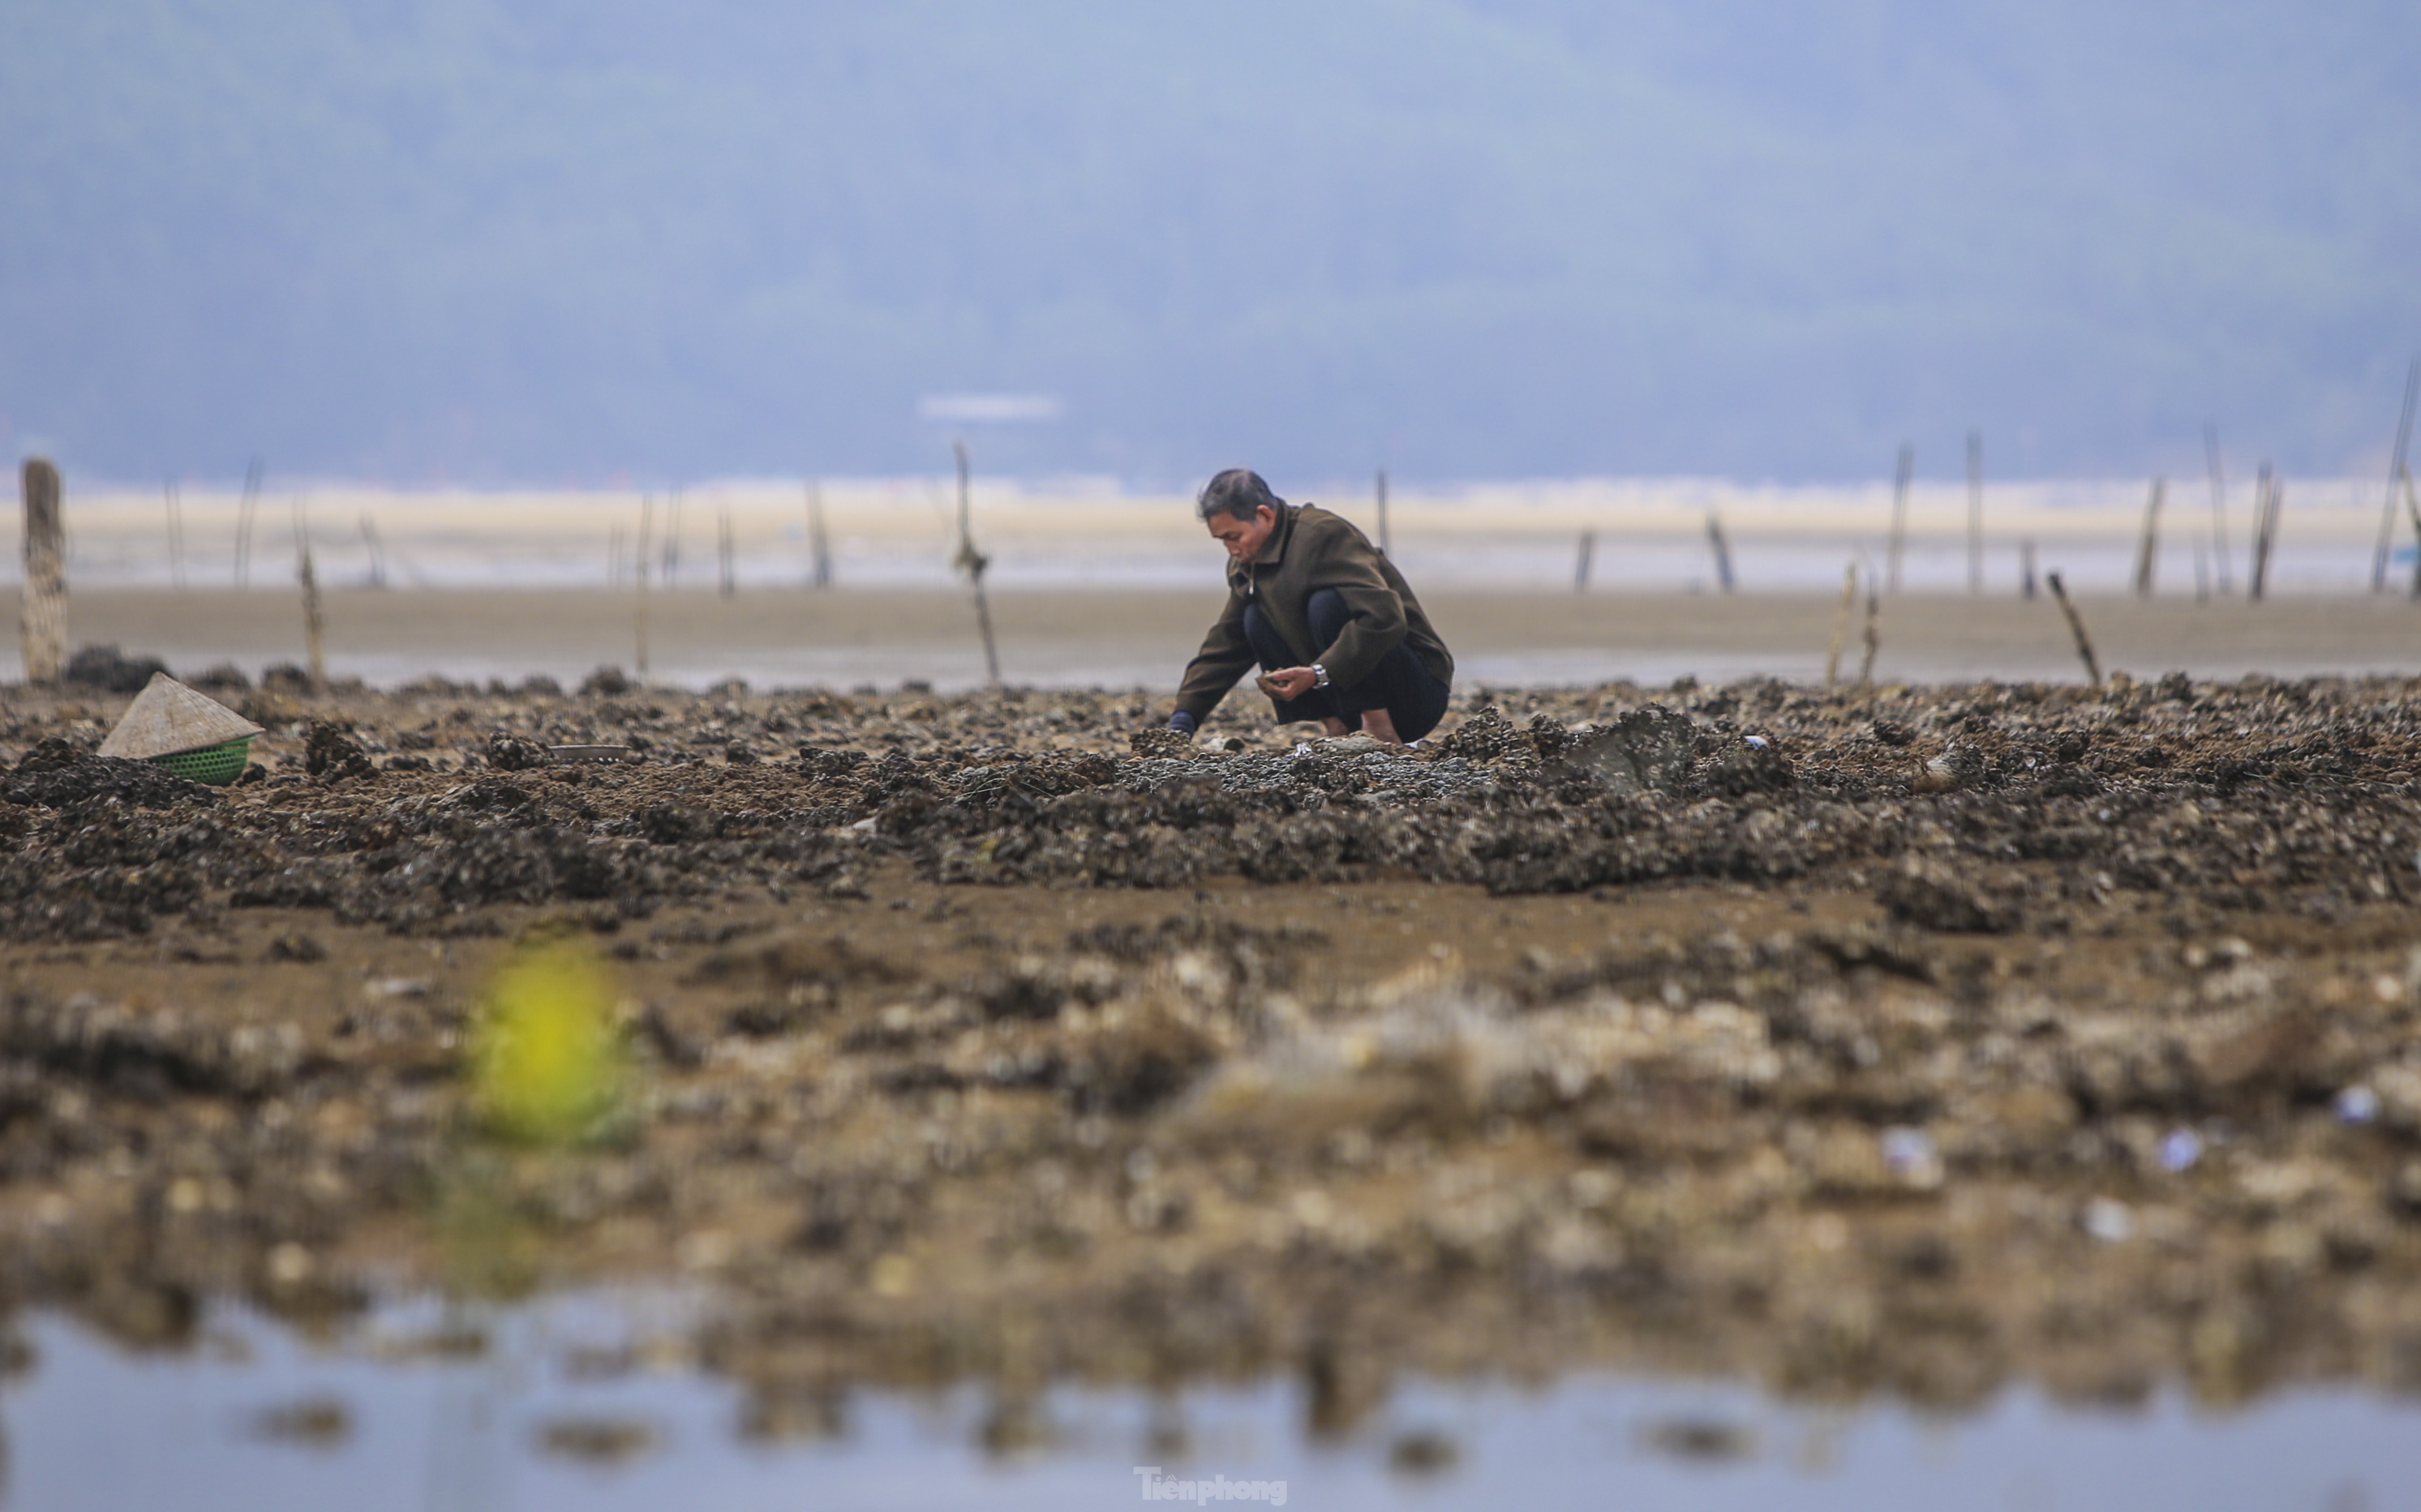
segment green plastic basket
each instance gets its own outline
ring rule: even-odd
[[[224,786],[232,783],[245,769],[251,736],[242,736],[211,746],[148,758],[179,776],[203,784]]]

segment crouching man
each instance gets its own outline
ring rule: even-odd
[[[1232,468],[1214,476],[1197,497],[1197,514],[1228,553],[1226,607],[1186,670],[1169,727],[1192,734],[1253,663],[1263,669],[1257,681],[1281,723],[1318,719],[1331,736],[1361,731],[1394,745],[1418,740],[1435,726],[1447,709],[1454,662],[1401,575],[1349,521],[1311,505],[1288,506],[1256,472]]]

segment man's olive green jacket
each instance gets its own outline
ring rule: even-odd
[[[1450,685],[1454,662],[1402,576],[1349,521],[1312,505],[1285,507],[1262,549],[1249,563],[1229,562],[1227,575],[1230,595],[1225,610],[1185,671],[1176,707],[1200,722],[1257,661],[1242,625],[1245,607],[1256,603],[1297,654],[1299,665],[1320,664],[1335,689],[1356,686],[1398,644],[1406,644],[1432,677]],[[1332,646],[1313,646],[1305,608],[1309,596],[1322,587],[1337,589],[1352,616]]]

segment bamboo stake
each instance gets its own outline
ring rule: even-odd
[[[1718,514],[1710,511],[1707,518],[1707,531],[1711,547],[1720,590],[1728,595],[1736,590],[1730,549]]]
[[[2088,672],[2092,687],[2099,690],[2103,684],[2102,675],[2093,647],[2080,616],[2069,597],[2059,572],[2054,569],[2046,575],[2046,583],[2062,612],[2071,631],[2077,650]]]
[[[297,578],[300,586],[305,625],[306,658],[312,691],[316,694],[323,691],[326,679],[323,609],[311,550],[307,518],[301,499],[294,504],[294,531],[297,553]]]
[[[960,548],[954,566],[970,576],[990,684],[995,691],[1002,685],[995,644],[983,579],[990,560],[976,548],[971,529],[971,491],[969,456],[963,441],[953,441],[958,481]]]
[[[167,534],[173,585],[181,592],[188,586],[184,555],[184,540],[181,515],[180,489],[177,480],[171,477],[164,484]]]
[[[240,501],[235,543],[234,572],[235,586],[240,589],[248,586],[249,564],[254,523],[264,471],[262,459],[255,455],[249,461]]]
[[[719,589],[721,598],[728,600],[736,596],[735,541],[729,507],[726,503],[721,507],[718,516]]]
[[[1970,431],[1967,442],[1967,465],[1969,498],[1967,542],[1969,592],[1980,595],[1983,580],[1983,552],[1982,522],[1983,502],[1982,444],[1979,431]]]
[[[2138,597],[2150,599],[2154,592],[2158,543],[2158,519],[2164,500],[2165,479],[2157,476],[2152,483],[2146,509],[2133,576],[2133,590]]]
[[[1578,594],[1586,592],[1592,569],[1595,539],[1595,531],[1584,529],[1578,539],[1574,578],[1574,592]]]
[[[2211,533],[2218,590],[2224,596],[2232,592],[2229,564],[2230,550],[2228,544],[2225,507],[2225,491],[2221,452],[2214,424],[2206,424],[2207,460],[2211,489]]]
[[[61,478],[55,465],[43,458],[26,459],[21,474],[23,522],[22,555],[21,645],[25,680],[30,684],[51,684],[59,681],[64,662],[67,630],[66,556]]]
[[[1837,683],[1838,666],[1855,603],[1858,582],[1858,567],[1854,560],[1846,566],[1842,593],[1829,643],[1825,664],[1824,684],[1828,689]]]
[[[2393,528],[2398,482],[2406,470],[2409,444],[2414,420],[2416,397],[2421,397],[2421,356],[2416,356],[2410,365],[2389,470],[2386,492],[2372,569],[2372,591],[2383,590]]]
[[[1906,518],[1913,473],[1913,444],[1904,444],[1899,450],[1894,490],[1894,498],[1886,556],[1886,590],[1894,594],[1900,592],[1902,561],[1906,532]]]
[[[820,485],[811,481],[806,486],[806,506],[813,567],[812,584],[817,589],[829,588],[832,581],[832,565],[823,502]]]

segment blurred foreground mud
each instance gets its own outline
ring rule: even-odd
[[[993,1382],[1006,1426],[1053,1379],[1142,1384],[1299,1372],[1315,1431],[1350,1431],[1404,1370],[1539,1375],[1587,1364],[1746,1374],[1798,1395],[1969,1404],[2021,1378],[2072,1397],[2131,1400],[2171,1380],[2215,1402],[2312,1378],[2421,1390],[2421,688],[2388,680],[1817,692],[1782,684],[1470,694],[1426,750],[1315,741],[1230,714],[1195,743],[1147,731],[1157,706],[1124,694],[672,694],[601,678],[586,693],[423,684],[390,694],[222,689],[270,731],[250,781],[220,790],[90,756],[123,697],[7,694],[0,749],[0,1281],[8,1303],[64,1302],[129,1342],[179,1347],[210,1295],[334,1323],[378,1292],[678,1277],[710,1298],[688,1349],[750,1385],[753,1432],[825,1432],[851,1383]],[[479,1128],[463,1072],[483,984],[517,940],[580,939],[612,972],[631,1086],[575,1149],[520,1148]],[[561,765],[549,745],[634,746],[636,765]],[[458,1218],[486,1212],[469,1268]]]

